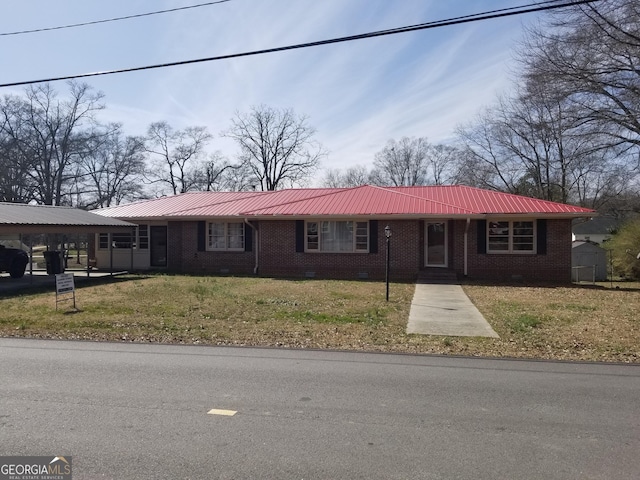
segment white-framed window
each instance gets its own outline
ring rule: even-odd
[[[99,241],[98,248],[101,250],[105,250],[109,248],[109,234],[107,233],[100,233],[99,236]]]
[[[207,250],[226,251],[244,251],[245,246],[244,241],[245,224],[242,222],[213,222],[208,224],[208,235]]]
[[[149,247],[149,230],[148,225],[142,224],[137,227],[138,241],[137,245],[140,250],[147,250]]]
[[[535,221],[531,220],[505,220],[491,221],[487,222],[488,226],[487,231],[487,253],[535,253]]]
[[[356,252],[367,253],[369,249],[369,221],[335,220],[328,221],[307,221],[305,227],[305,251],[312,252]]]
[[[111,245],[113,249],[127,249],[146,250],[149,248],[149,234],[148,225],[144,224],[136,226],[136,231],[134,235],[130,232],[122,232],[109,234],[107,233],[100,233],[98,239],[98,249],[103,250],[108,250],[109,246],[109,235],[111,239]]]

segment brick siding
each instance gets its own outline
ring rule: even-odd
[[[412,280],[416,278],[419,267],[419,239],[418,222],[392,221],[378,221],[377,253],[350,253],[296,252],[295,221],[270,221],[260,223],[260,274],[267,276],[287,276],[300,277],[313,276],[321,278],[358,278],[383,279],[385,275],[386,257],[386,239],[383,230],[388,223],[392,231],[390,250],[390,276],[395,279]]]
[[[247,275],[252,274],[255,260],[254,252],[220,251],[198,251],[198,222],[193,221],[189,222],[169,222],[168,229],[168,244],[170,248],[168,258],[169,270],[192,273],[225,274]]]
[[[413,281],[424,267],[424,221],[412,220],[378,221],[377,253],[350,253],[296,252],[296,224],[295,219],[251,222],[259,228],[258,242],[254,233],[253,252],[222,252],[198,251],[198,222],[169,222],[168,228],[169,244],[169,269],[182,272],[218,274],[223,273],[243,275],[253,274],[255,263],[255,248],[259,249],[259,275],[279,277],[308,277],[354,279],[360,278],[383,279],[385,274],[386,246],[384,227],[388,224],[392,230],[390,249],[390,275],[393,280]],[[569,283],[571,278],[571,220],[547,220],[547,253],[542,255],[477,254],[477,221],[471,221],[468,232],[468,278],[508,281],[520,278],[525,281],[545,281],[561,283]],[[464,273],[464,235],[466,220],[450,220],[448,224],[448,267],[453,270],[461,277]]]
[[[472,221],[469,227],[468,236],[468,277],[472,279],[482,279],[500,281],[522,280],[529,282],[536,282],[571,283],[571,219],[551,220],[547,221],[547,248],[545,254],[498,254],[478,253],[477,238],[478,221]],[[457,233],[455,240],[454,254],[452,268],[461,276],[464,272],[464,250],[463,235],[466,221],[455,221],[454,229]]]

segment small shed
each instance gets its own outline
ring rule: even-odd
[[[576,219],[573,224],[572,231],[573,240],[591,242],[597,244],[601,244],[611,238],[613,233],[620,225],[620,221],[615,218],[607,216],[602,216],[589,219],[585,221],[581,219]]]
[[[586,241],[574,241],[572,244],[572,280],[576,282],[585,281],[607,281],[607,251],[594,243]]]

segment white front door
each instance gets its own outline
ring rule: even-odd
[[[440,222],[425,222],[425,266],[430,267],[447,267],[447,221],[442,221]]]

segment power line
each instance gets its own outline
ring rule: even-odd
[[[553,1],[531,4],[525,6],[505,9],[442,20],[384,30],[311,42],[225,55],[137,67],[94,72],[41,79],[0,84],[0,88],[74,79],[108,75],[200,63],[252,56],[285,51],[339,43],[415,31],[505,17],[591,3],[601,0],[576,0],[560,3]]]
[[[118,21],[155,15],[179,11],[228,2],[232,0],[219,0],[210,2],[187,6],[170,9],[138,14],[107,19],[86,22],[54,27],[49,27],[37,29],[17,31],[13,32],[0,33],[0,36],[10,36],[33,33],[57,30],[79,27],[98,24]]]
[[[423,26],[423,28],[433,28],[445,25],[453,25],[457,23],[466,23],[471,21],[491,19],[509,15],[493,15],[505,12],[511,12],[516,11],[510,15],[517,15],[519,14],[564,7],[578,4],[595,2],[600,0],[547,0],[536,2],[532,4],[493,10],[480,13],[472,14],[450,18],[445,20],[441,20],[419,24],[407,27],[400,27],[392,29],[384,30],[372,33],[372,36],[380,36],[385,34],[402,33],[407,29],[411,29],[416,30]],[[528,7],[540,7],[539,9],[529,10],[521,10]],[[545,8],[542,6],[551,4],[553,6]],[[559,2],[568,2],[560,5]]]

